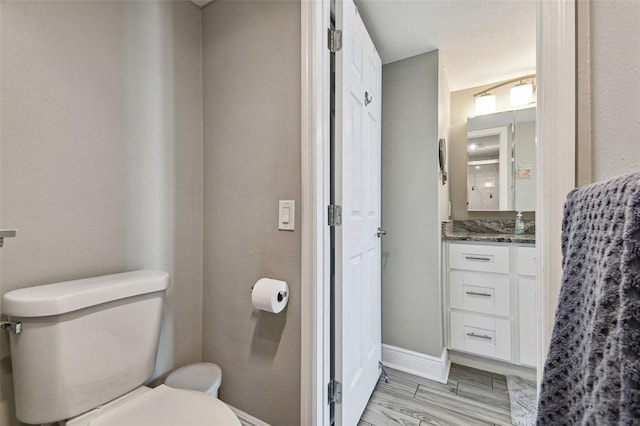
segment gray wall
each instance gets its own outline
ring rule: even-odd
[[[274,425],[298,425],[300,421],[300,207],[301,177],[300,162],[300,3],[289,1],[215,1],[203,10],[204,87],[205,243],[204,316],[203,359],[218,363],[223,371],[221,399]],[[288,281],[291,293],[287,309],[278,315],[253,310],[250,298],[251,287],[258,278],[267,276]],[[293,232],[277,231],[278,199],[296,199],[297,229]]]
[[[440,286],[439,280],[440,220],[439,204],[438,125],[438,52],[434,51],[383,66],[382,157],[382,224],[389,234],[383,238],[382,294],[383,306],[383,343],[439,357],[443,349]]]
[[[1,2],[1,99],[0,221],[2,228],[18,228],[18,238],[6,241],[1,254],[0,293],[28,286],[142,268],[159,268],[171,272],[172,282],[168,299],[172,313],[165,329],[160,370],[201,359],[202,230],[202,142],[201,25],[199,9],[189,2],[23,2]],[[7,334],[0,332],[0,425],[14,424],[12,382]]]
[[[640,86],[637,81],[640,74],[640,1],[591,1],[590,6],[590,15],[591,112],[592,144],[592,175],[594,182],[622,174],[640,171]]]

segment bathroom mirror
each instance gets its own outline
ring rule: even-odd
[[[536,194],[535,181],[535,142],[535,107],[508,111],[468,118],[467,165],[467,211],[534,211]]]

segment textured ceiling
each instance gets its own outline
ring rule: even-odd
[[[440,50],[441,58],[445,65],[445,71],[451,91],[460,90],[514,78],[535,72],[536,0],[355,0],[361,15],[384,63],[392,62],[436,49]],[[190,0],[201,8],[213,0]]]
[[[358,9],[381,56],[383,63],[389,63],[439,48],[445,67],[445,73],[452,91],[464,89],[517,77],[535,72],[536,5],[534,0],[357,0]]]

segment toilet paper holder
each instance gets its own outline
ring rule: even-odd
[[[285,291],[279,291],[277,297],[278,302],[282,302],[287,296],[287,292]]]
[[[282,302],[287,296],[287,292],[285,291],[279,291],[277,297],[278,302]],[[256,284],[254,284],[250,287],[251,291],[254,289],[255,285]],[[273,279],[270,277],[265,277],[268,278]]]
[[[281,312],[287,305],[289,288],[286,282],[278,279],[263,277],[258,280],[252,287],[251,296],[251,302],[254,308],[259,310],[277,314]]]

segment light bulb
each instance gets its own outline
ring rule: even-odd
[[[519,84],[510,89],[510,106],[520,106],[528,104],[533,101],[533,83],[531,82]]]
[[[475,100],[476,104],[476,115],[480,115],[487,114],[495,112],[496,108],[496,96],[491,94],[486,94],[478,97],[477,96]]]

